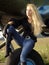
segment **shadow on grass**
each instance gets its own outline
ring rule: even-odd
[[[49,65],[49,63],[45,64],[48,65]]]

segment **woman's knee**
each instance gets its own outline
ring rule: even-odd
[[[8,30],[7,28],[7,33],[12,33],[14,28],[13,26],[9,26]]]

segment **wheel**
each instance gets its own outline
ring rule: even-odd
[[[44,65],[43,61],[39,53],[34,50],[32,50],[27,56],[27,61],[26,59],[27,65]],[[6,60],[6,65],[20,65],[20,59],[19,61],[20,58],[21,48],[17,49],[12,53],[14,54],[12,54],[6,59],[7,61]]]

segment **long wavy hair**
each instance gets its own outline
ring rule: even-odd
[[[27,7],[25,8],[30,7],[33,12],[32,17],[31,27],[32,25],[31,29],[32,27],[32,33],[33,31],[35,36],[36,36],[40,34],[42,30],[42,25],[44,24],[42,19],[39,13],[38,12],[37,7],[33,4],[27,4]],[[33,30],[34,27],[34,32]]]

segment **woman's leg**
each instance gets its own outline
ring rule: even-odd
[[[6,56],[5,56],[6,58],[9,54],[11,41],[12,40],[12,36],[15,40],[16,42],[17,40],[18,44],[22,46],[23,44],[22,43],[24,39],[24,38],[20,36],[18,32],[16,32],[15,28],[12,26],[11,26],[7,29],[7,33],[6,42]]]
[[[26,38],[23,43],[24,45],[22,49],[22,51],[20,57],[20,62],[22,63],[26,62],[26,58],[27,54],[31,51],[34,46],[35,42],[31,39],[26,40]]]
[[[11,34],[12,38],[19,44],[17,45],[21,45],[22,46],[23,45],[24,37],[21,37],[19,33],[17,32],[13,26],[10,26],[7,30],[8,34]]]
[[[11,34],[8,34],[6,37],[6,53],[5,57],[9,56],[9,52],[11,52],[11,48],[10,47],[11,41],[12,39]]]

